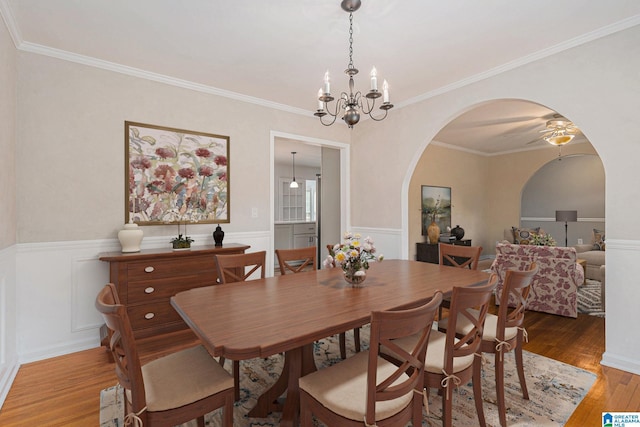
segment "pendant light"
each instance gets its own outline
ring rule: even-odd
[[[296,152],[294,151],[295,152],[291,152],[293,161],[292,163],[293,165],[293,179],[291,183],[290,184],[290,188],[298,188],[298,183],[296,182],[295,173],[295,156]]]

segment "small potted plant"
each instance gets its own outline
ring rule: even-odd
[[[194,240],[192,239],[188,236],[184,236],[181,234],[179,234],[178,237],[173,238],[171,241],[174,250],[182,249],[186,249],[190,248],[191,244]]]

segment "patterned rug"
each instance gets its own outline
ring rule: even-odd
[[[596,280],[586,279],[586,283],[578,288],[578,312],[600,317],[605,317],[605,313],[602,306],[601,293],[601,282]]]
[[[591,387],[596,378],[595,374],[560,362],[524,351],[524,361],[530,400],[524,400],[521,394],[513,355],[509,352],[505,357],[505,391],[507,406],[507,421],[509,426],[563,426]],[[234,417],[234,427],[254,427],[279,426],[280,413],[273,413],[267,418],[249,418],[245,415],[255,405],[257,397],[276,380],[283,367],[283,356],[277,355],[264,359],[255,359],[241,362],[241,399],[235,404]],[[458,388],[454,394],[454,425],[458,427],[477,426],[478,422],[474,404],[472,388],[470,384]],[[101,391],[100,427],[122,427],[122,395],[119,388],[113,387]],[[493,357],[488,357],[483,368],[484,413],[489,426],[499,426],[495,396],[495,386]],[[340,361],[337,336],[325,339],[317,343],[314,348],[316,364],[322,368]],[[423,426],[441,426],[441,399],[434,390],[430,395],[429,405],[430,415],[423,410],[424,417]],[[206,426],[221,426],[221,411],[214,411],[206,416]],[[369,329],[365,327],[360,330],[363,347],[367,347]],[[347,331],[348,352],[353,353],[353,338]],[[196,427],[196,422],[184,423],[184,427]],[[231,369],[228,361],[226,368]]]

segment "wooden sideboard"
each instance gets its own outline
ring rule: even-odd
[[[243,253],[251,246],[239,244],[226,244],[221,247],[209,246],[195,247],[188,250],[175,251],[171,249],[144,250],[136,253],[113,252],[99,254],[99,260],[110,263],[110,282],[116,285],[121,303],[126,306],[135,337],[142,338],[187,328],[186,324],[170,305],[170,297],[179,292],[193,288],[217,284],[217,269],[214,254],[234,254]],[[103,341],[108,334],[105,327],[100,333]]]

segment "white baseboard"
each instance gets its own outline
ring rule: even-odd
[[[1,409],[7,396],[20,367],[20,364],[15,360],[10,363],[5,364],[0,371],[0,409]]]
[[[621,370],[632,373],[636,375],[640,375],[640,364],[638,360],[633,360],[613,354],[605,351],[601,361],[601,365]]]

